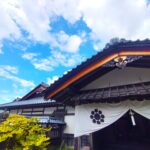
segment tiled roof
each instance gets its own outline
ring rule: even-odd
[[[62,120],[50,117],[52,118],[49,119],[49,123],[58,124],[64,124],[66,123]]]
[[[66,74],[64,75],[52,84],[46,89],[45,96],[46,99],[52,98],[56,100],[58,99],[60,93],[61,98],[64,95],[66,95],[68,90],[67,88],[79,81],[79,79],[86,77],[91,72],[85,73],[87,74],[82,75],[85,70],[86,69],[91,66],[92,66],[101,60],[103,60],[110,56],[114,54],[117,54],[123,51],[123,50],[126,52],[141,52],[146,50],[150,51],[150,40],[146,39],[147,40],[139,41],[140,40],[134,41],[130,41],[122,40],[118,42],[107,45],[104,49],[89,59],[79,65],[75,68],[70,71]],[[80,78],[75,78],[73,81],[72,79],[78,75]],[[81,74],[81,78],[79,75],[79,74]],[[92,69],[91,73],[93,71]],[[65,90],[66,88],[66,92]]]
[[[44,94],[45,89],[49,86],[48,85],[42,82],[42,83],[37,86],[32,90],[20,99],[23,100],[25,100],[37,97],[42,97]]]
[[[40,123],[44,123],[57,124],[65,124],[65,122],[63,120],[52,117],[46,116],[39,116],[41,117],[37,116],[34,118],[38,118]],[[29,118],[31,117],[30,115]],[[27,117],[28,117],[28,116],[27,115]]]
[[[128,99],[132,100],[136,100],[149,99],[150,97],[150,82],[144,82],[142,83],[138,83],[126,85],[117,86],[105,88],[97,89],[88,90],[80,91],[80,93],[76,95],[71,98],[71,101],[74,102],[76,101],[76,103],[80,104],[94,102],[119,102],[119,101]]]
[[[0,109],[10,108],[11,106],[11,108],[14,107],[19,107],[28,106],[35,105],[33,106],[38,105],[42,105],[40,104],[45,105],[45,104],[48,105],[54,105],[57,103],[53,100],[48,101],[44,100],[44,98],[43,97],[39,97],[37,98],[29,99],[29,100],[15,101],[9,103],[3,104],[0,105]]]

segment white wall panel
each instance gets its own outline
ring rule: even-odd
[[[65,133],[70,134],[74,134],[75,125],[74,127],[75,121],[75,116],[73,115],[67,115],[69,116],[65,116],[66,129],[65,127],[64,132]]]
[[[43,108],[33,108],[33,111],[43,111]]]
[[[125,85],[126,84],[138,83],[142,81],[144,82],[149,81],[150,81],[150,69],[146,68],[132,68],[127,67],[123,69],[118,69],[118,68],[106,74],[90,83],[81,90],[93,89],[102,88],[103,88],[111,86]]]
[[[17,114],[17,109],[13,110],[11,110],[10,113],[13,114]]]
[[[56,111],[56,107],[48,107],[47,109],[46,107],[44,113],[47,114],[52,114],[54,111],[55,109]]]
[[[67,113],[75,113],[75,108],[71,107],[67,106],[69,107],[66,107]]]

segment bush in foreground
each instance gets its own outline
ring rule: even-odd
[[[44,128],[38,123],[38,119],[34,118],[27,118],[23,116],[15,114],[13,115],[9,115],[9,116],[6,121],[5,121],[1,124],[0,125],[0,142],[4,142],[5,144],[5,149],[8,150],[45,150],[48,144],[49,144],[50,138],[46,136],[46,134],[45,133],[51,129],[48,129]]]

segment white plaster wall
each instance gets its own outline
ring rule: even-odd
[[[13,114],[17,114],[17,109],[13,110],[11,110],[10,113]]]
[[[73,107],[68,106],[66,107],[67,113],[75,113],[75,108]]]
[[[43,111],[43,108],[33,108],[33,111]]]
[[[118,69],[118,68],[108,73],[92,82],[88,84],[88,85],[81,89],[82,90],[92,89],[103,88],[110,86],[115,86],[128,84],[141,82],[141,79],[143,82],[150,81],[150,69],[148,68],[135,68],[127,67],[123,69]]]
[[[74,134],[74,130],[75,126],[74,127],[75,121],[75,116],[73,115],[67,115],[69,116],[65,116],[64,120],[66,124],[66,126],[64,130],[64,133],[70,134]]]
[[[56,107],[48,107],[47,109],[46,107],[44,113],[47,114],[52,114],[54,111],[55,109],[56,111]]]
[[[32,111],[32,108],[27,108],[29,109],[23,109],[23,111]]]
[[[58,106],[58,109],[64,109],[64,106]]]

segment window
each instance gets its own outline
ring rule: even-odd
[[[74,144],[74,135],[72,134],[64,134],[63,137],[63,139],[66,145],[71,146],[75,145]]]

